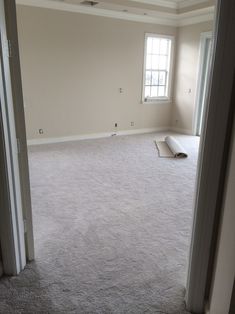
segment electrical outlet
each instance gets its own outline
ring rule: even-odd
[[[38,130],[39,134],[43,134],[44,133],[43,129],[39,129],[39,132]]]
[[[117,122],[116,124],[115,122],[115,129],[118,125]]]
[[[131,122],[131,126],[134,126],[134,122]]]

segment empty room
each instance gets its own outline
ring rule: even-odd
[[[27,139],[32,212],[26,214],[26,233],[30,230],[26,246],[31,261],[15,279],[3,279],[0,289],[4,302],[0,303],[0,309],[5,313],[170,313],[187,314],[185,300],[194,215],[197,173],[200,156],[200,139],[203,135],[205,114],[213,51],[215,1],[209,0],[138,0],[87,1],[73,0],[17,0],[16,10],[23,97],[23,105]]]

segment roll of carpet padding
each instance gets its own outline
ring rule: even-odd
[[[184,158],[188,157],[188,155],[184,148],[181,145],[174,136],[167,136],[164,141],[155,141],[158,149],[159,155],[160,157],[177,158]]]

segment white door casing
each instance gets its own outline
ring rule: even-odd
[[[212,32],[203,32],[200,37],[200,42],[199,61],[198,72],[197,89],[195,103],[194,117],[193,128],[193,134],[200,137],[201,133],[202,126],[205,110],[206,98],[207,86],[208,88],[209,73],[211,68],[212,46]]]
[[[5,167],[7,182],[0,182],[3,184],[7,184],[8,194],[9,192],[8,202],[5,203],[0,212],[1,230],[1,244],[4,273],[10,275],[16,275],[22,270],[23,270],[26,264],[26,257],[24,231],[24,223],[23,219],[20,180],[18,157],[18,147],[15,128],[14,110],[13,105],[11,81],[9,62],[9,58],[10,54],[6,30],[5,15],[4,0],[0,0],[0,47],[1,53],[0,76],[0,90],[1,112],[2,136],[5,148]]]

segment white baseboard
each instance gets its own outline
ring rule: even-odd
[[[101,133],[87,134],[77,135],[62,137],[51,138],[33,139],[27,141],[28,146],[35,145],[48,144],[64,142],[74,141],[92,139],[104,138],[116,135],[118,136],[125,135],[130,135],[139,134],[150,133],[155,132],[168,131],[172,128],[168,127],[159,127],[157,128],[147,128],[141,129],[125,130],[110,132]]]
[[[177,133],[189,135],[193,135],[193,134],[192,130],[180,128],[172,127],[170,127],[169,130]]]

